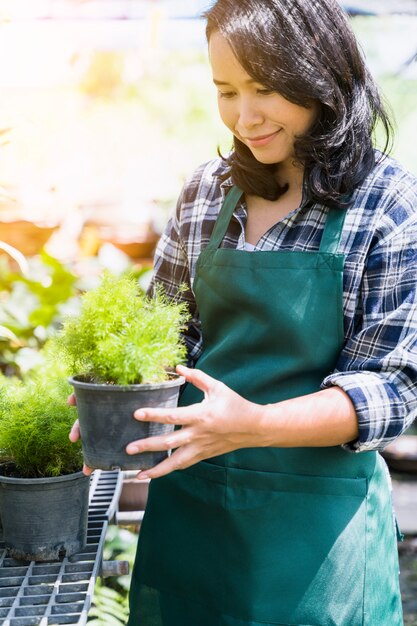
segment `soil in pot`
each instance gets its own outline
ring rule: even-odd
[[[8,555],[15,559],[27,561],[52,561],[77,553],[86,545],[88,514],[89,478],[81,472],[50,478],[24,478],[16,477],[17,473],[6,467],[0,470],[8,475],[0,475],[0,506],[3,529],[3,538]]]
[[[142,422],[137,421],[133,416],[134,411],[142,407],[158,407],[167,408],[177,406],[180,386],[185,382],[184,378],[175,375],[170,380],[157,384],[144,384],[123,386],[89,383],[79,377],[70,378],[69,382],[73,385],[76,396],[84,460],[87,465],[94,469],[110,470],[118,468],[122,470],[138,470],[152,467],[167,457],[167,452],[148,452],[135,455],[128,455],[125,450],[128,444],[135,440],[168,433],[174,428],[170,425]]]

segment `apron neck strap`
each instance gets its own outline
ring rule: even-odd
[[[226,233],[234,211],[239,200],[244,192],[240,188],[233,186],[227,194],[216,221],[208,246],[209,249],[218,249]]]
[[[326,253],[337,254],[339,243],[341,238],[343,227],[347,211],[341,208],[331,207],[328,212],[324,229],[321,240],[319,252]]]
[[[241,189],[234,185],[228,193],[224,201],[214,227],[208,246],[209,249],[215,249],[219,248],[226,233],[234,211],[243,193]],[[341,236],[346,215],[346,210],[334,207],[331,207],[328,212],[323,233],[321,240],[319,252],[335,254],[337,252]]]

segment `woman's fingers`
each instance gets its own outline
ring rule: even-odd
[[[185,377],[187,381],[205,393],[209,393],[215,386],[219,384],[219,381],[218,381],[202,371],[198,369],[189,368],[181,365],[178,365],[176,369],[177,373]]]
[[[79,420],[77,419],[74,423],[69,434],[69,438],[71,442],[75,443],[76,442],[80,439],[80,433]]]
[[[74,393],[72,393],[67,399],[67,401],[68,405],[72,406],[76,406],[76,398]]]
[[[151,437],[139,440],[129,443],[126,449],[127,453],[132,455],[152,451],[167,451],[192,443],[192,438],[191,434],[187,428],[184,428],[180,430],[172,432],[171,434]]]
[[[138,421],[155,422],[163,424],[184,425],[190,424],[197,420],[200,412],[200,404],[196,404],[185,407],[175,408],[142,408],[135,411],[133,415]]]
[[[86,465],[84,463],[82,472],[83,470],[84,475],[89,476],[92,474],[94,470]]]
[[[74,423],[69,434],[69,438],[72,443],[76,443],[80,438],[80,433],[79,420],[77,419]],[[87,476],[89,476],[92,474],[94,470],[86,465],[84,463],[82,472]]]
[[[158,478],[166,475],[174,471],[185,469],[203,459],[201,457],[196,455],[195,451],[190,448],[185,449],[180,448],[167,458],[153,468],[142,471],[138,473],[137,478],[141,480]]]
[[[169,409],[147,408],[138,409],[134,414],[136,419],[148,422],[158,422],[179,427],[172,433],[131,442],[125,450],[131,455],[149,452],[174,450],[172,454],[154,467],[139,473],[138,479],[157,478],[174,471],[184,469],[200,461],[238,449],[261,444],[257,435],[258,429],[260,406],[246,400],[221,382],[214,379],[200,370],[193,370],[180,366],[176,370],[191,383],[204,392],[205,398],[202,402],[187,406]]]
[[[140,408],[134,412],[135,419],[142,421],[157,422],[166,424],[183,425],[188,425],[193,423],[198,420],[202,410],[203,403],[196,404],[178,408]],[[177,372],[186,378],[186,380],[195,386],[206,394],[210,393],[218,387],[221,383],[200,370],[192,369],[182,366],[177,366]]]

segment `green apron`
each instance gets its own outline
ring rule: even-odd
[[[374,451],[354,455],[339,447],[319,448],[247,448],[216,457],[151,482],[148,504],[140,534],[138,552],[132,576],[129,626],[399,626],[403,625],[398,576],[398,556],[388,477],[383,459]],[[219,379],[246,398],[263,405],[318,391],[323,378],[333,371],[344,341],[342,304],[344,256],[337,253],[345,212],[330,208],[319,252],[283,251],[248,251],[219,247],[242,192],[234,187],[226,197],[209,243],[198,259],[194,290],[202,324],[203,352],[196,367]],[[202,393],[188,384],[180,400],[184,406],[202,400]]]

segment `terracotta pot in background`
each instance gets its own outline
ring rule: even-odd
[[[110,243],[123,252],[132,259],[150,258],[153,254],[157,241],[157,239],[151,239],[147,241],[133,241],[113,239],[109,239],[106,243]]]
[[[132,260],[152,258],[159,236],[150,224],[144,224],[142,227],[134,224],[125,224],[123,227],[118,225],[113,225],[97,222],[87,221],[84,225],[80,238],[80,246],[82,251],[85,256],[92,256],[96,255],[103,244],[108,243],[125,253]]]
[[[13,221],[0,221],[0,239],[18,250],[26,256],[34,256],[42,249],[52,235],[58,228],[58,224],[53,225],[34,222],[26,220],[15,220]]]

